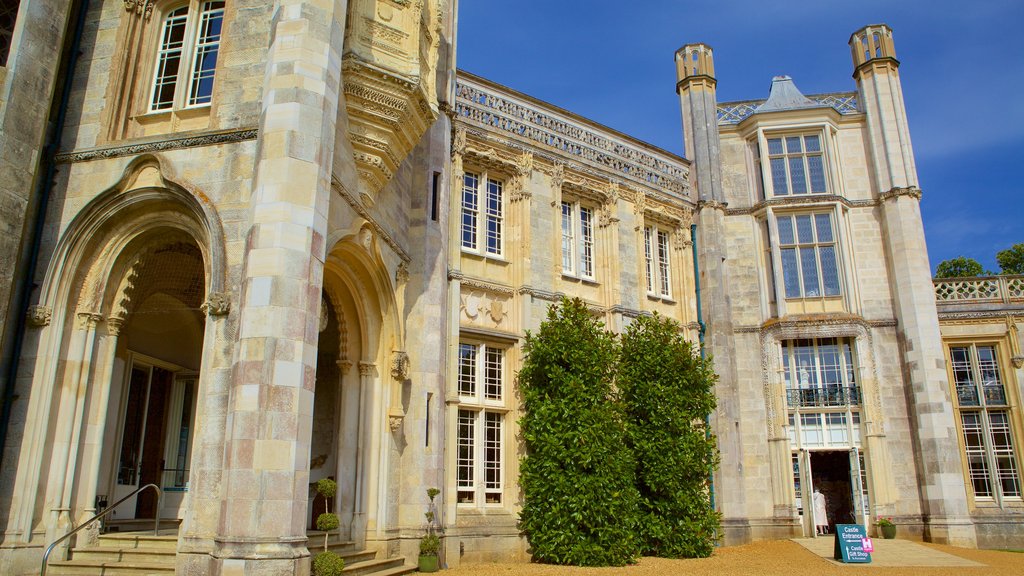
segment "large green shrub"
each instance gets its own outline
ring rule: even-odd
[[[521,463],[520,484],[525,497],[519,525],[528,538],[534,559],[555,564],[620,566],[635,560],[640,555],[636,527],[638,509],[633,457],[625,446],[624,423],[612,384],[617,356],[617,341],[589,312],[582,300],[563,300],[560,305],[552,306],[537,335],[526,334],[524,363],[518,377],[526,413],[520,422],[526,453]]]
[[[671,319],[656,316],[639,318],[630,324],[623,336],[618,382],[629,424],[628,443],[637,461],[636,481],[640,496],[638,531],[644,554],[666,557],[706,557],[712,553],[720,516],[710,506],[708,475],[719,460],[714,438],[706,433],[705,419],[715,407],[713,388],[716,377],[709,362],[702,360],[697,349],[682,338],[680,325]]]

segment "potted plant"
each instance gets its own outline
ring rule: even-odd
[[[419,572],[436,572],[439,568],[440,537],[436,533],[434,506],[434,499],[441,492],[436,488],[432,487],[426,490],[429,499],[428,510],[425,514],[427,522],[426,532],[420,541],[419,545],[420,551],[418,565]]]
[[[896,534],[896,527],[891,517],[885,517],[879,516],[877,519],[876,524],[879,528],[884,539],[894,539]]]
[[[328,477],[318,481],[316,485],[317,492],[325,499],[325,512],[319,515],[316,520],[316,525],[318,530],[324,531],[324,551],[317,554],[313,561],[313,574],[317,576],[341,576],[345,561],[337,554],[328,550],[328,539],[330,531],[337,529],[340,524],[339,517],[335,514],[330,512],[330,504],[336,494],[337,486],[336,482]]]

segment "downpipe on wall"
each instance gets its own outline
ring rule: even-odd
[[[705,343],[705,339],[706,325],[703,320],[701,300],[700,275],[698,256],[697,237],[697,224],[691,224],[690,229],[692,253],[692,258],[694,270],[697,320],[700,351],[702,360],[706,360]],[[711,509],[716,510],[714,476],[713,475],[714,471],[712,467],[708,473],[709,496]],[[708,414],[705,418],[705,426],[706,438],[710,438],[710,417]],[[715,547],[719,546],[719,541],[716,534],[714,541]]]

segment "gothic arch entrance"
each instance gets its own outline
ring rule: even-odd
[[[325,264],[310,454],[310,487],[319,479],[330,476],[339,483],[334,509],[340,515],[341,537],[363,545],[386,525],[386,510],[381,501],[387,485],[387,436],[390,395],[389,356],[398,333],[393,289],[372,237],[365,228],[358,242],[355,235],[340,241],[331,251]],[[317,515],[324,511],[322,501],[314,497],[311,490],[308,526],[313,527]]]
[[[82,208],[59,237],[41,285],[31,349],[27,350],[23,361],[34,363],[32,392],[29,398],[8,530],[29,542],[42,531],[49,542],[92,515],[101,499],[111,503],[114,497],[150,480],[161,486],[178,486],[179,496],[158,502],[144,498],[118,508],[118,517],[178,516],[183,507],[192,442],[205,386],[204,345],[214,340],[207,315],[225,315],[223,234],[213,209],[192,192],[164,178],[159,158],[144,155],[128,163],[120,181]]]

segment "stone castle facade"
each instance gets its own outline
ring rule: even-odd
[[[128,532],[157,516],[173,528],[171,566],[180,574],[308,574],[307,536],[322,505],[310,487],[326,476],[338,481],[339,539],[384,558],[415,558],[430,486],[441,490],[436,502],[446,563],[529,557],[516,525],[519,502],[516,375],[525,331],[538,329],[548,306],[564,295],[580,297],[614,331],[653,311],[677,320],[715,356],[719,405],[712,422],[723,457],[713,485],[726,544],[814,533],[809,494],[818,487],[830,500],[829,524],[893,516],[904,536],[969,546],[1005,546],[1021,536],[1021,324],[1024,320],[1021,277],[933,283],[927,259],[918,186],[891,31],[883,25],[865,27],[850,38],[857,91],[805,97],[787,77],[776,78],[766,100],[718,103],[712,49],[688,44],[676,54],[686,159],[456,68],[453,4],[442,0],[187,0],[24,0],[0,16],[6,46],[0,80],[0,186],[5,232],[0,238],[3,308],[3,460],[0,469],[0,572],[37,572],[44,547],[124,496],[107,525]],[[98,524],[79,534],[74,551],[96,545]]]

